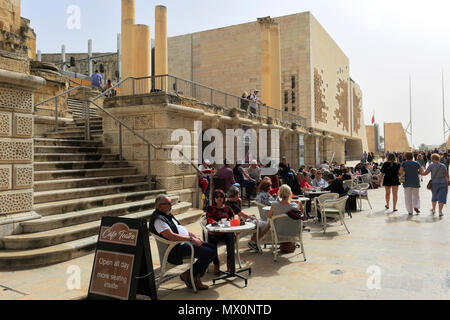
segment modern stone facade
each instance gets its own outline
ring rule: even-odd
[[[402,123],[385,123],[384,127],[385,143],[385,151],[396,152],[406,152],[411,151],[411,147],[409,143],[404,129]]]

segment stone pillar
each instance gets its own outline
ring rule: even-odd
[[[151,77],[151,56],[150,27],[142,24],[138,24],[133,26],[133,39],[134,43],[133,60],[134,63],[133,68],[133,76],[138,77]],[[146,79],[142,80],[135,81],[135,93],[147,93],[151,90],[150,86],[151,82],[150,79]]]
[[[282,105],[282,101],[281,90],[282,92],[281,83],[281,60],[280,37],[280,27],[278,23],[275,23],[270,26],[270,67],[271,79],[270,83],[271,93],[271,97],[270,106],[277,109],[281,110]]]
[[[33,144],[33,91],[45,84],[45,79],[26,74],[2,69],[0,64],[0,237],[20,233],[19,223],[28,220],[41,217],[33,212],[33,184],[34,180],[33,165],[33,157],[34,153]]]
[[[258,21],[261,27],[261,37],[262,41],[261,45],[262,57],[262,67],[261,71],[262,89],[261,87],[262,95],[262,101],[268,105],[272,102],[271,95],[271,33],[270,31],[273,20],[269,17],[264,18],[259,18]]]
[[[135,0],[122,0],[122,24],[121,28],[122,46],[122,78],[125,79],[126,77],[133,76],[133,53],[134,49],[133,44],[134,44],[133,37],[133,26],[135,23]],[[122,90],[122,94],[126,95],[131,93],[131,86],[127,83]]]
[[[167,32],[167,8],[164,6],[156,6],[155,9],[155,71],[155,75],[163,75],[168,74],[168,55]]]

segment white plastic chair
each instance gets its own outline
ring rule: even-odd
[[[172,269],[176,267],[168,262],[168,258],[171,251],[176,245],[180,244],[185,243],[189,245],[191,249],[191,255],[189,259],[190,274],[191,282],[194,292],[198,293],[196,288],[193,274],[193,266],[195,262],[193,245],[189,242],[179,241],[170,241],[160,237],[152,233],[152,235],[155,239],[157,244],[160,261],[160,275],[156,285],[157,289],[158,289],[160,285],[165,281],[164,276],[168,270]],[[171,266],[168,269],[168,264]]]
[[[361,182],[362,180],[361,184],[367,183],[368,184],[373,188],[372,175],[369,173],[362,175],[361,178]]]
[[[306,261],[306,257],[302,238],[303,224],[303,220],[294,220],[285,214],[279,214],[273,216],[269,221],[271,226],[272,242],[272,250],[274,258],[274,262],[278,261],[277,260],[278,252],[278,244],[286,242],[299,242],[302,253],[305,261]]]
[[[327,227],[327,217],[338,218],[345,227],[348,233],[351,234],[345,223],[344,219],[346,203],[349,197],[350,196],[346,196],[335,200],[327,200],[322,203],[320,209],[321,207],[322,217],[323,231],[325,234]]]

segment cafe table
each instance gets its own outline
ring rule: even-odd
[[[247,271],[249,272],[249,275],[251,275],[251,269],[250,267],[242,269],[236,271],[235,258],[235,248],[234,248],[236,233],[240,233],[240,232],[252,230],[256,229],[256,225],[250,222],[246,222],[245,225],[232,227],[233,226],[213,226],[210,224],[206,226],[206,229],[211,232],[226,233],[233,233],[233,242],[232,240],[233,248],[229,253],[229,257],[231,261],[230,272],[220,271],[220,273],[224,275],[212,280],[214,285],[217,280],[223,280],[237,277],[245,281],[245,287],[247,287],[247,282],[248,282],[247,278],[239,274],[240,273]]]

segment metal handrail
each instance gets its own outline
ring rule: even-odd
[[[75,90],[78,90],[83,88],[86,89],[91,89],[90,87],[84,86],[78,86],[67,90],[48,99],[41,102],[35,105],[34,106],[35,109],[39,106],[53,100],[54,99],[56,99]]]

